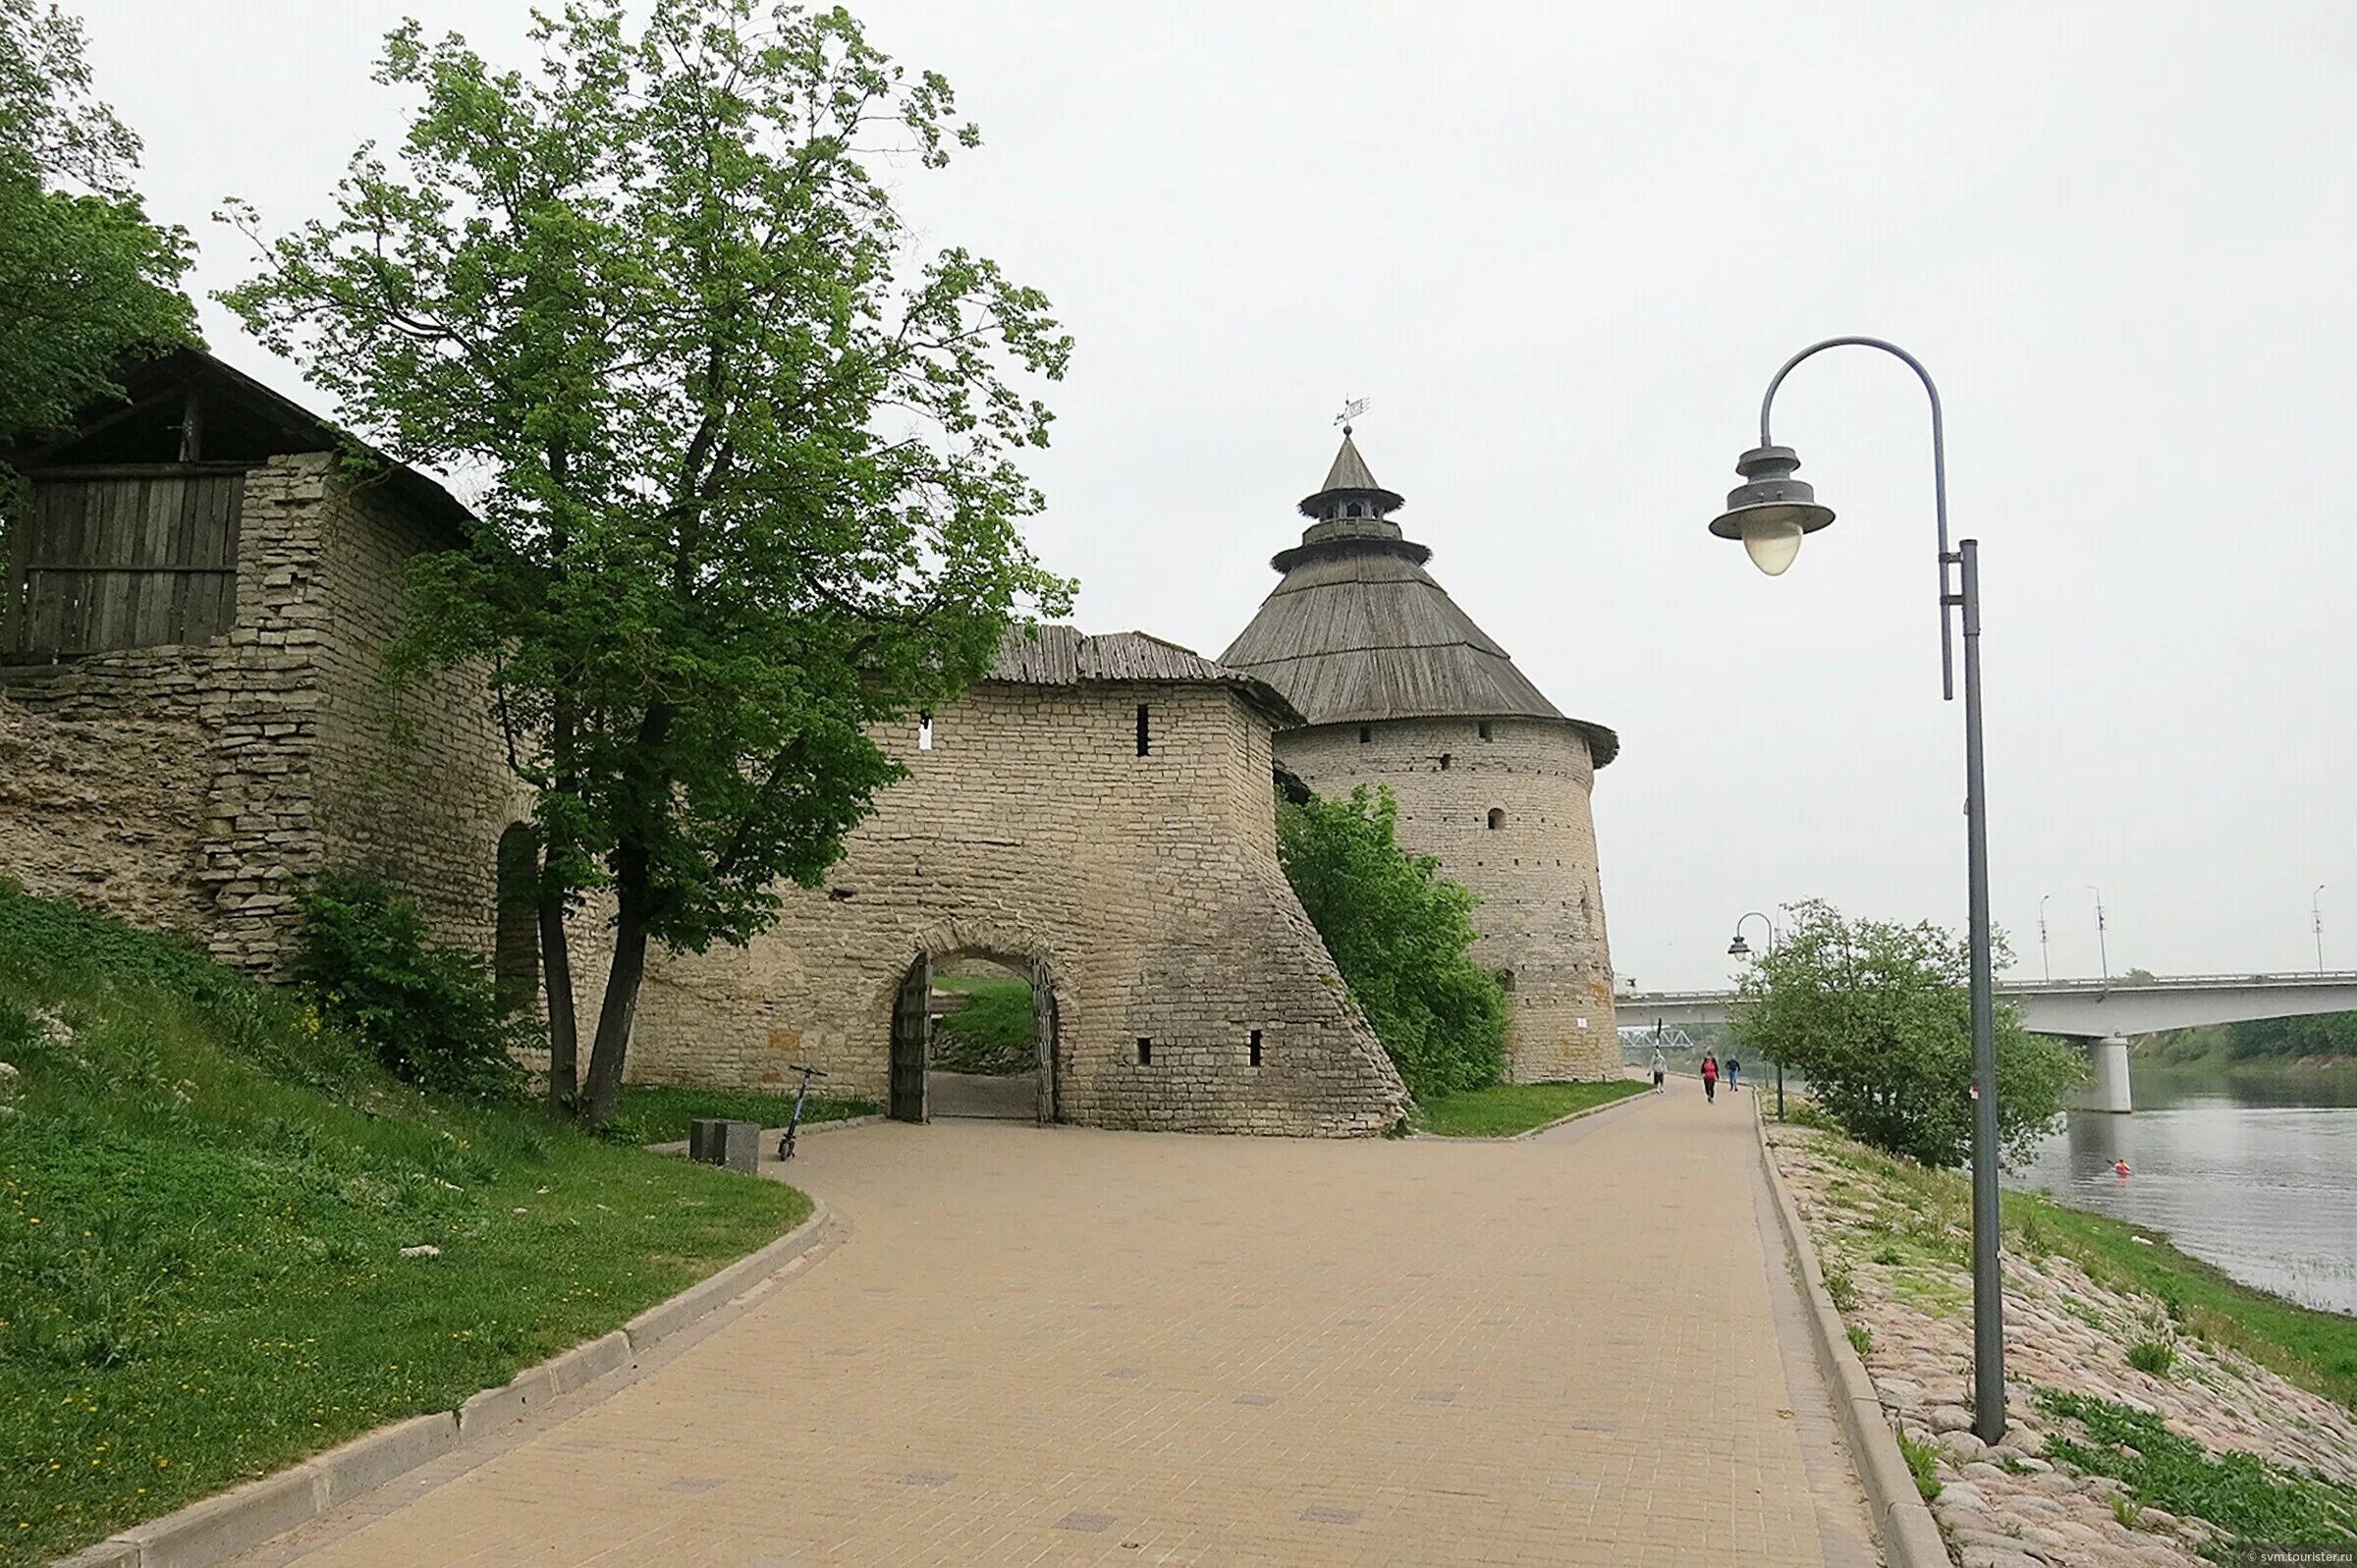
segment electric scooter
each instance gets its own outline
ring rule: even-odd
[[[789,1124],[784,1133],[778,1151],[778,1160],[789,1161],[795,1157],[797,1130],[812,1077],[825,1078],[828,1074],[809,1065],[789,1063],[790,1070],[798,1070],[802,1075],[794,1105]]]

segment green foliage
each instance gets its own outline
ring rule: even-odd
[[[1851,1325],[1845,1328],[1846,1335],[1854,1351],[1862,1358],[1871,1350],[1873,1339],[1872,1328],[1863,1325]]]
[[[1746,1051],[1796,1069],[1807,1079],[1813,1100],[1851,1135],[1882,1149],[1939,1167],[1962,1164],[1969,1153],[1973,1113],[1967,945],[1963,939],[1927,922],[1909,926],[1867,920],[1848,922],[1831,904],[1812,900],[1788,907],[1786,935],[1744,978],[1732,1018]],[[2006,1160],[2025,1161],[2061,1108],[2062,1095],[2085,1071],[2071,1045],[2023,1032],[2016,1009],[2001,1000],[1997,1005],[1999,1135]]]
[[[963,1005],[935,1019],[931,1063],[943,1070],[1003,1076],[1036,1073],[1039,1060],[1038,1032],[1031,985],[1012,977],[941,976],[935,982],[937,989],[960,991],[968,998]]]
[[[1836,1309],[1844,1314],[1853,1311],[1861,1304],[1862,1297],[1855,1283],[1851,1269],[1846,1261],[1834,1255],[1830,1251],[1821,1256],[1821,1272],[1828,1295]]]
[[[62,426],[78,408],[121,391],[113,375],[126,354],[194,342],[192,308],[179,287],[192,253],[184,231],[149,223],[129,177],[137,163],[139,140],[93,97],[80,23],[41,0],[0,0],[0,446]]]
[[[1939,1449],[1930,1441],[1916,1436],[1902,1430],[1897,1431],[1898,1446],[1919,1493],[1924,1501],[1929,1502],[1940,1494],[1944,1485],[1935,1476]]]
[[[765,1129],[785,1127],[792,1114],[795,1093],[709,1089],[681,1086],[626,1086],[617,1114],[596,1129],[597,1136],[617,1143],[640,1145],[685,1141],[692,1119],[713,1117],[756,1121]],[[801,1120],[804,1125],[873,1114],[878,1108],[873,1103],[855,1099],[824,1099],[814,1091],[803,1107]]]
[[[2174,1366],[2176,1352],[2172,1343],[2159,1339],[2147,1339],[2131,1345],[2126,1352],[2126,1361],[2134,1369],[2157,1378],[2165,1378]]]
[[[0,1123],[0,1564],[27,1568],[396,1420],[441,1409],[624,1321],[799,1222],[809,1203],[794,1190],[586,1139],[521,1107],[428,1095],[397,1083],[337,1027],[315,1027],[299,996],[252,983],[174,942],[0,885],[0,1056],[20,1074]],[[440,1247],[438,1257],[402,1257],[418,1244]]]
[[[2085,1432],[2084,1440],[2056,1433],[2049,1436],[2046,1456],[2126,1484],[2135,1504],[2128,1522],[2145,1507],[2198,1517],[2222,1530],[2235,1544],[2344,1545],[2357,1541],[2357,1489],[2275,1466],[2244,1452],[2213,1454],[2196,1442],[2169,1430],[2163,1419],[2112,1401],[2050,1389],[2039,1393],[2038,1404],[2047,1416],[2073,1421]]]
[[[589,1074],[587,1114],[612,1113],[648,941],[684,949],[743,941],[775,918],[780,882],[815,885],[880,788],[901,774],[864,729],[947,700],[987,670],[1012,621],[1069,607],[1071,586],[1038,568],[1016,529],[1043,503],[1014,459],[1047,440],[1051,412],[1016,383],[1062,377],[1071,348],[1041,296],[966,249],[926,249],[895,209],[893,184],[979,142],[939,75],[906,73],[871,47],[849,13],[738,0],[653,0],[633,40],[624,0],[582,0],[533,23],[534,69],[497,70],[457,36],[432,41],[411,22],[389,33],[377,79],[415,100],[390,161],[364,146],[341,185],[336,213],[267,244],[255,278],[222,297],[266,344],[301,363],[359,433],[397,459],[480,475],[483,523],[472,549],[422,558],[405,668],[481,659],[535,805],[550,898],[611,890],[614,950]],[[552,1020],[556,1073],[570,1083],[573,1038],[569,1011]]]
[[[423,914],[384,885],[365,878],[326,875],[298,899],[302,919],[293,972],[313,1000],[321,1018],[362,1041],[384,1066],[404,1081],[440,1092],[494,1098],[520,1093],[525,1075],[512,1053],[531,1042],[531,1025],[502,1013],[488,966],[473,955],[429,942]]]
[[[1528,1084],[1499,1084],[1421,1100],[1413,1118],[1428,1134],[1456,1137],[1487,1137],[1509,1136],[1536,1128],[1572,1114],[1645,1092],[1651,1085],[1635,1080],[1606,1080],[1589,1082],[1557,1081]]]
[[[1441,1096],[1495,1084],[1505,1068],[1506,998],[1495,976],[1471,960],[1473,895],[1441,874],[1437,856],[1410,857],[1396,842],[1397,804],[1388,788],[1372,795],[1363,784],[1344,799],[1278,802],[1279,855],[1287,876],[1373,1029],[1414,1097]]]

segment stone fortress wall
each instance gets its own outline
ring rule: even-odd
[[[431,543],[422,524],[373,491],[356,492],[330,475],[330,454],[277,457],[245,472],[238,514],[236,607],[227,631],[202,642],[123,649],[0,674],[0,873],[40,894],[73,896],[146,927],[192,933],[220,960],[270,978],[282,974],[295,924],[294,894],[304,879],[328,867],[381,873],[417,898],[444,940],[488,948],[496,837],[521,807],[486,714],[479,678],[451,671],[405,697],[398,728],[378,673],[401,611],[404,559]]]
[[[1381,1133],[1405,1110],[1405,1092],[1276,862],[1269,720],[1230,686],[1109,682],[1049,686],[987,680],[933,717],[931,750],[918,750],[915,723],[880,739],[910,771],[882,794],[821,890],[788,890],[782,918],[743,948],[652,958],[632,1058],[632,1080],[784,1086],[800,1060],[829,1071],[828,1091],[885,1099],[894,997],[919,950],[941,961],[960,952],[1048,966],[1059,1020],[1054,1088],[1058,1119],[1105,1127],[1333,1136]],[[1137,754],[1138,707],[1146,707],[1149,748]]]
[[[1591,797],[1593,771],[1587,738],[1569,724],[1533,719],[1432,718],[1316,726],[1278,735],[1278,759],[1323,796],[1346,796],[1358,784],[1388,786],[1398,802],[1398,835],[1403,848],[1440,857],[1446,873],[1482,900],[1473,917],[1482,935],[1473,954],[1484,966],[1509,974],[1508,1073],[1516,1081],[1617,1076],[1621,1069]]]

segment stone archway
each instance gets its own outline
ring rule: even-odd
[[[894,989],[889,1041],[887,1113],[892,1119],[922,1122],[942,1115],[1030,1121],[1043,1126],[1063,1119],[1063,984],[1044,945],[1026,933],[949,922],[921,934],[914,953]],[[957,1066],[943,1065],[944,1047],[958,1032],[942,1022],[983,999],[976,992],[986,992],[994,1041],[989,1063],[957,1058]]]

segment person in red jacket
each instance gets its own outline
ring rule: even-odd
[[[1701,1067],[1701,1074],[1706,1092],[1706,1102],[1715,1103],[1715,1091],[1719,1076],[1719,1064],[1714,1054],[1706,1053]]]

